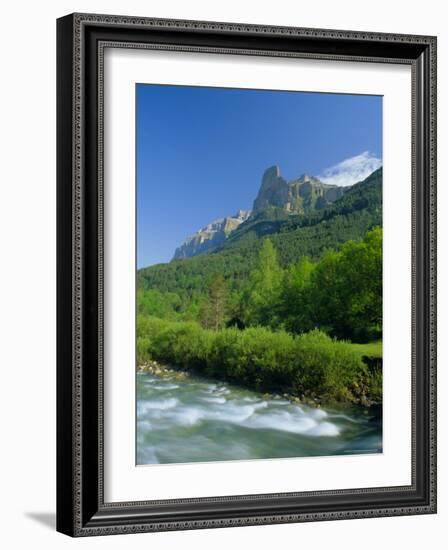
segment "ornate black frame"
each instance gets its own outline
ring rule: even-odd
[[[436,37],[222,23],[82,14],[73,14],[57,20],[57,139],[58,322],[57,417],[57,530],[72,536],[80,536],[292,522],[432,513],[436,512],[436,72]],[[103,51],[110,46],[294,57],[388,63],[404,63],[412,66],[413,132],[412,158],[413,222],[413,298],[412,409],[413,413],[412,482],[411,486],[362,489],[138,502],[105,503],[103,498],[102,393],[103,374],[102,355],[102,256],[103,252],[102,109]]]

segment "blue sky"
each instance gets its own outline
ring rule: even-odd
[[[382,97],[351,95],[138,84],[136,88],[137,192],[137,266],[141,267],[170,261],[176,248],[187,237],[214,219],[234,214],[238,209],[251,209],[265,169],[275,164],[279,165],[283,178],[290,180],[304,173],[319,176],[328,183],[349,184],[359,180],[380,165],[382,154]]]

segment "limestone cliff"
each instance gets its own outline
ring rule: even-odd
[[[256,214],[271,207],[279,208],[290,213],[299,214],[322,208],[327,204],[340,198],[349,187],[342,187],[324,184],[317,178],[304,174],[298,178],[288,182],[280,176],[280,170],[278,166],[272,166],[266,170],[262,178],[261,186],[253,205],[253,213]]]
[[[221,244],[226,240],[230,233],[234,231],[240,224],[247,220],[251,212],[250,211],[238,210],[235,215],[219,219],[212,222],[187,238],[175,251],[173,259],[192,257],[214,248]]]

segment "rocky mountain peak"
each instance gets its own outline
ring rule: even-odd
[[[305,173],[298,178],[288,182],[280,176],[280,170],[278,166],[272,166],[264,172],[259,192],[254,202],[253,209],[253,213],[258,213],[272,207],[279,208],[289,213],[301,214],[316,209],[322,208],[327,204],[339,198],[348,188],[326,185],[317,178]]]
[[[270,205],[282,208],[287,200],[288,192],[288,185],[285,179],[281,177],[279,167],[275,165],[266,170],[263,175],[260,189],[253,205],[253,211],[258,212],[266,209]]]

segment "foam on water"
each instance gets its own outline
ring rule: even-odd
[[[322,422],[316,426],[310,430],[309,429],[308,435],[314,436],[325,437],[334,437],[340,435],[340,431],[338,427],[334,424],[329,422]]]
[[[175,424],[183,426],[192,426],[200,422],[204,417],[204,412],[196,408],[188,407],[181,407],[173,411],[169,411],[165,417],[170,418]]]
[[[284,411],[277,411],[267,414],[261,414],[255,415],[251,418],[245,424],[246,427],[254,429],[269,429],[283,431],[298,434],[304,434],[317,426],[317,422],[309,416],[304,415],[300,416],[293,415]]]
[[[231,393],[229,389],[218,389],[212,393],[219,396],[225,395],[229,395]]]
[[[204,419],[222,422],[236,423],[237,424],[242,422],[251,416],[255,410],[255,406],[247,405],[238,405],[231,401],[227,401],[226,405],[207,409],[204,413]]]
[[[314,418],[320,420],[327,417],[328,415],[329,414],[325,411],[321,409],[311,409],[309,414]]]
[[[177,406],[179,402],[177,398],[171,397],[165,399],[151,400],[141,402],[140,400],[138,403],[138,414],[147,412],[152,409],[159,410],[164,410],[173,408]]]
[[[218,397],[212,397],[204,396],[199,398],[201,399],[201,400],[206,402],[213,403],[222,404],[226,402],[226,398],[217,396]]]
[[[165,384],[163,385],[153,385],[152,388],[159,391],[167,391],[177,389],[181,386],[174,384]]]
[[[360,422],[360,420],[353,418],[352,418],[345,414],[334,414],[334,413],[328,416],[332,418],[333,419],[343,419],[347,421],[355,424],[359,424]]]
[[[260,401],[262,402],[255,402],[253,406],[255,410],[266,408],[268,407],[268,402],[264,401]]]

